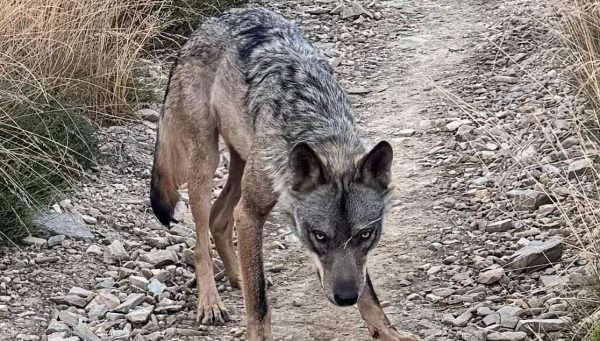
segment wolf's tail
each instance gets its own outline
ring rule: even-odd
[[[183,142],[179,137],[175,124],[175,115],[171,111],[177,110],[176,105],[177,101],[169,105],[169,95],[175,96],[167,91],[162,112],[160,119],[155,148],[151,180],[150,199],[152,208],[155,215],[163,225],[168,226],[173,219],[172,216],[179,197],[177,189],[183,183],[185,178],[186,162]]]

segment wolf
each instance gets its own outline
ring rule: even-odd
[[[220,298],[215,284],[210,249],[209,230],[231,286],[243,289],[247,317],[246,339],[250,341],[271,340],[271,313],[267,299],[263,263],[262,240],[263,226],[274,205],[278,203],[293,217],[294,230],[303,246],[314,257],[318,277],[326,297],[338,306],[357,305],[372,337],[392,341],[418,341],[415,335],[398,331],[392,326],[381,307],[367,271],[366,259],[380,239],[386,200],[391,189],[392,146],[383,140],[368,150],[359,134],[347,96],[333,76],[333,70],[306,39],[298,26],[278,14],[261,7],[243,7],[229,10],[204,22],[181,49],[170,75],[159,123],[152,171],[150,196],[153,212],[162,224],[169,226],[178,197],[178,188],[186,181],[197,235],[194,251],[195,273],[198,289],[198,319],[203,324],[223,323],[228,320],[227,310]],[[224,140],[230,155],[228,178],[223,190],[211,207],[212,180],[219,162],[219,135]],[[234,224],[237,232],[239,260],[236,254],[232,235]]]

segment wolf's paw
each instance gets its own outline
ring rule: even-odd
[[[216,293],[199,293],[197,316],[197,321],[204,325],[213,325],[222,324],[229,321],[229,315],[227,310],[225,306],[222,302],[220,296]]]
[[[384,326],[386,327],[377,328],[373,327],[373,328],[369,327],[369,331],[374,339],[385,341],[420,341],[419,337],[413,334],[406,332],[398,331],[392,326]]]

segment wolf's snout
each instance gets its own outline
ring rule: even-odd
[[[333,291],[334,295],[334,300],[337,305],[342,306],[349,306],[355,304],[358,298],[358,294],[359,290],[355,283],[351,282],[341,282],[343,283],[336,284]]]

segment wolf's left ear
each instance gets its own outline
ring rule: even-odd
[[[359,182],[360,182],[373,187],[379,190],[387,190],[391,180],[391,170],[393,155],[393,150],[390,144],[385,141],[381,141],[368,153],[362,158],[359,164]]]

